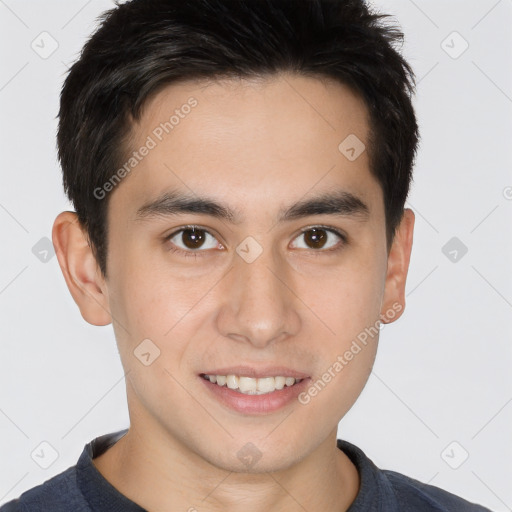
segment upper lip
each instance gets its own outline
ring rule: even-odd
[[[202,372],[200,375],[225,375],[223,376],[231,375],[244,376],[253,378],[274,377],[279,376],[288,377],[292,377],[296,379],[303,379],[309,376],[306,374],[287,367],[277,366],[260,367],[241,365],[238,366],[218,368]]]

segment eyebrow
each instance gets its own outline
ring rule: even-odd
[[[211,198],[182,193],[178,191],[168,191],[157,198],[146,203],[137,210],[135,220],[147,220],[152,218],[176,216],[182,214],[204,214],[238,225],[243,219],[241,212],[226,205],[222,204]],[[284,222],[316,215],[329,215],[345,217],[351,217],[364,221],[368,219],[370,211],[368,206],[357,196],[347,191],[327,192],[312,198],[299,201],[286,208],[282,208],[278,214],[278,222]]]

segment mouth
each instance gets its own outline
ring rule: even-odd
[[[305,374],[299,373],[286,368],[270,368],[257,370],[244,366],[244,367],[216,369],[197,375],[205,386],[208,396],[232,411],[246,415],[263,415],[275,412],[298,401],[298,397],[307,387],[311,379]]]
[[[241,375],[227,374],[229,375],[205,374],[199,374],[202,378],[219,387],[225,387],[236,392],[247,395],[263,395],[267,394],[297,385],[305,379],[298,378],[287,376],[269,376],[257,378]]]

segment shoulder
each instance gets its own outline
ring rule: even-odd
[[[92,460],[95,456],[99,455],[126,433],[129,429],[124,429],[119,431],[102,435],[86,444],[76,464],[38,485],[22,493],[18,498],[0,506],[0,512],[70,512],[90,512],[93,507],[91,500],[97,503],[109,499],[113,503],[119,504],[122,499],[118,494],[94,467]]]
[[[71,510],[75,512],[88,512],[89,510],[77,486],[76,479],[76,466],[72,466],[61,473],[32,488],[25,491],[16,499],[5,504],[0,507],[0,512],[41,512],[50,510],[53,512],[63,512]]]
[[[491,512],[490,510],[480,505],[468,501],[458,496],[438,487],[424,483],[398,472],[379,468],[373,462],[359,447],[345,440],[338,439],[337,446],[349,457],[356,467],[360,476],[360,488],[355,500],[350,508],[350,512],[382,512],[386,511],[401,512],[454,512]]]
[[[472,503],[441,488],[421,482],[405,475],[391,470],[381,470],[383,474],[389,482],[393,490],[397,500],[402,510],[411,510],[441,512],[450,512],[455,510],[458,512],[490,512],[490,510],[478,504]]]

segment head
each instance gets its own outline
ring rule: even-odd
[[[250,440],[262,451],[261,470],[282,468],[305,456],[325,441],[363,389],[375,358],[379,321],[390,322],[402,315],[414,217],[405,207],[419,134],[411,101],[414,75],[394,46],[402,39],[398,30],[384,23],[384,16],[371,13],[362,0],[277,0],[249,1],[201,0],[132,0],[107,12],[69,73],[62,91],[59,117],[58,148],[65,190],[77,211],[61,213],[54,224],[53,239],[66,282],[85,320],[98,326],[112,322],[125,372],[131,417],[169,437],[210,463],[240,471],[238,451]],[[288,412],[243,415],[214,400],[205,387],[203,373],[235,367],[288,367],[311,380]],[[293,408],[285,428],[271,430]],[[144,365],[136,351],[150,353],[151,364]],[[354,356],[342,363],[339,358],[349,350]]]

